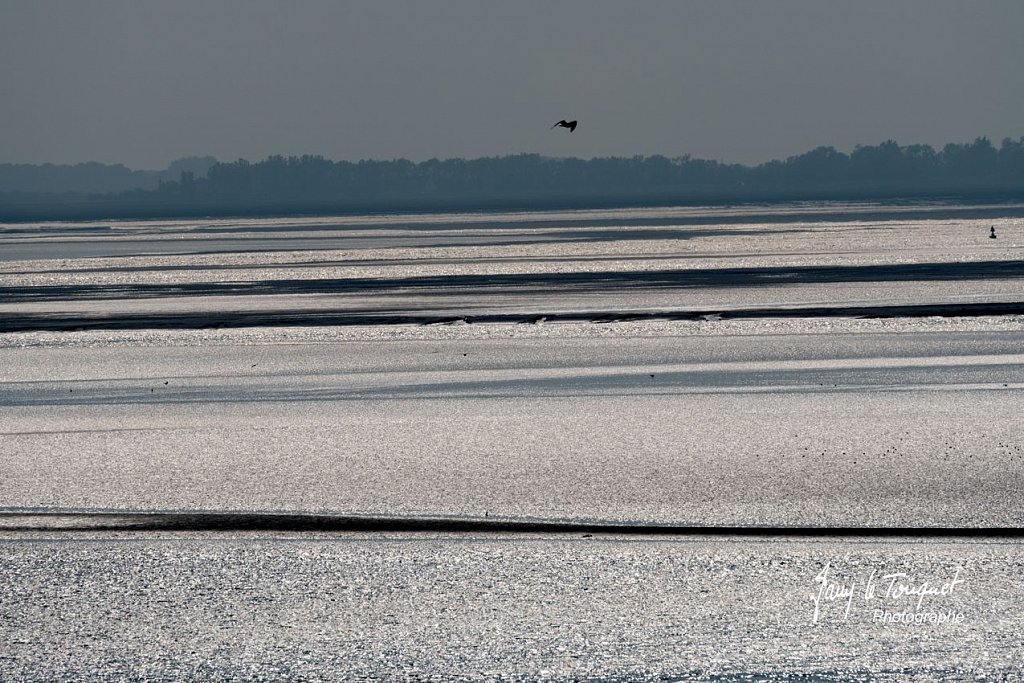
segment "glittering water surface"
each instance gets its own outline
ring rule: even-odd
[[[0,662],[3,679],[51,680],[76,670],[88,678],[317,680],[422,677],[479,679],[920,680],[1006,679],[1021,675],[1019,652],[1022,554],[1019,544],[895,540],[648,540],[632,537],[386,536],[205,537],[186,534],[163,540],[132,537],[0,543],[0,632],[6,644]],[[927,584],[937,590],[920,601],[904,592]],[[883,615],[907,615],[921,623],[885,623]],[[828,599],[834,589],[852,588],[852,598]]]
[[[0,228],[0,680],[335,680],[340,678],[876,680],[1009,679],[1019,675],[1024,464],[1022,208],[807,204],[776,207],[25,225]],[[273,511],[411,518],[541,520],[763,528],[762,536],[649,537],[561,533],[303,533],[259,528],[259,516]],[[233,511],[253,520],[251,530],[205,528],[84,530],[46,523],[94,510]],[[939,585],[940,594],[884,596],[889,574],[902,574],[908,589]],[[818,538],[772,537],[773,527],[822,527]],[[957,527],[957,539],[915,536],[914,527]],[[866,538],[828,536],[836,526],[866,528]]]

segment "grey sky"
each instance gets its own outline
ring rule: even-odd
[[[157,168],[180,156],[211,154],[223,160],[316,152],[332,159],[470,157],[526,152],[579,157],[644,154],[691,155],[728,161],[757,162],[801,152],[825,143],[843,149],[893,138],[904,144],[967,141],[984,134],[995,140],[1024,135],[1024,2],[920,0],[759,2],[453,1],[372,2],[227,0],[0,0],[0,162],[123,162],[134,168]],[[548,128],[561,117],[580,120],[576,133]]]

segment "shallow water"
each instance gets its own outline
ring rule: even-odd
[[[0,679],[334,679],[341,678],[853,680],[1013,679],[1020,676],[1020,528],[1024,527],[1024,316],[1024,212],[1020,207],[805,205],[770,207],[0,226],[0,566]],[[907,612],[905,601],[863,598],[872,571],[962,585],[909,611],[961,614],[953,623],[884,624],[874,619],[876,604]],[[599,533],[512,533],[493,519],[712,527],[701,536],[660,539]],[[82,530],[95,511],[233,511],[232,523]],[[448,521],[420,533],[341,533],[332,515]],[[816,580],[829,566],[837,590],[859,589],[848,615],[828,600],[814,620]],[[302,533],[259,522],[275,510],[322,515],[321,533]],[[771,536],[792,525],[820,530],[814,539]],[[370,318],[454,323],[358,325]],[[472,533],[452,533],[465,520],[487,520]],[[953,527],[958,539],[934,538],[935,529]],[[530,324],[475,324],[481,318]],[[728,535],[754,526],[758,537]]]
[[[8,680],[58,679],[73,671],[82,678],[319,680],[403,678],[535,680],[1014,680],[1023,673],[1018,651],[1023,605],[1018,581],[1024,560],[1018,543],[850,539],[734,541],[727,538],[652,540],[625,536],[553,537],[490,535],[254,535],[153,537],[147,534],[54,541],[0,541],[0,675]],[[921,599],[904,591],[926,585],[933,589]],[[852,597],[828,598],[849,589]]]

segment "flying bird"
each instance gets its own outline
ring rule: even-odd
[[[577,126],[577,121],[575,120],[571,121],[561,120],[553,125],[552,129],[556,127],[561,127],[568,128],[570,132],[573,132]]]

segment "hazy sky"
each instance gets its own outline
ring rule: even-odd
[[[1018,0],[683,1],[653,2],[478,0],[455,1],[201,0],[0,0],[0,162],[122,162],[134,168],[158,168],[181,156],[211,154],[222,160],[313,153],[333,159],[471,157],[527,152],[556,156],[689,155],[728,161],[761,162],[828,144],[843,150],[888,139],[937,145],[987,135],[994,141],[1024,135],[1024,2]],[[548,127],[562,117],[580,120],[576,133]]]

